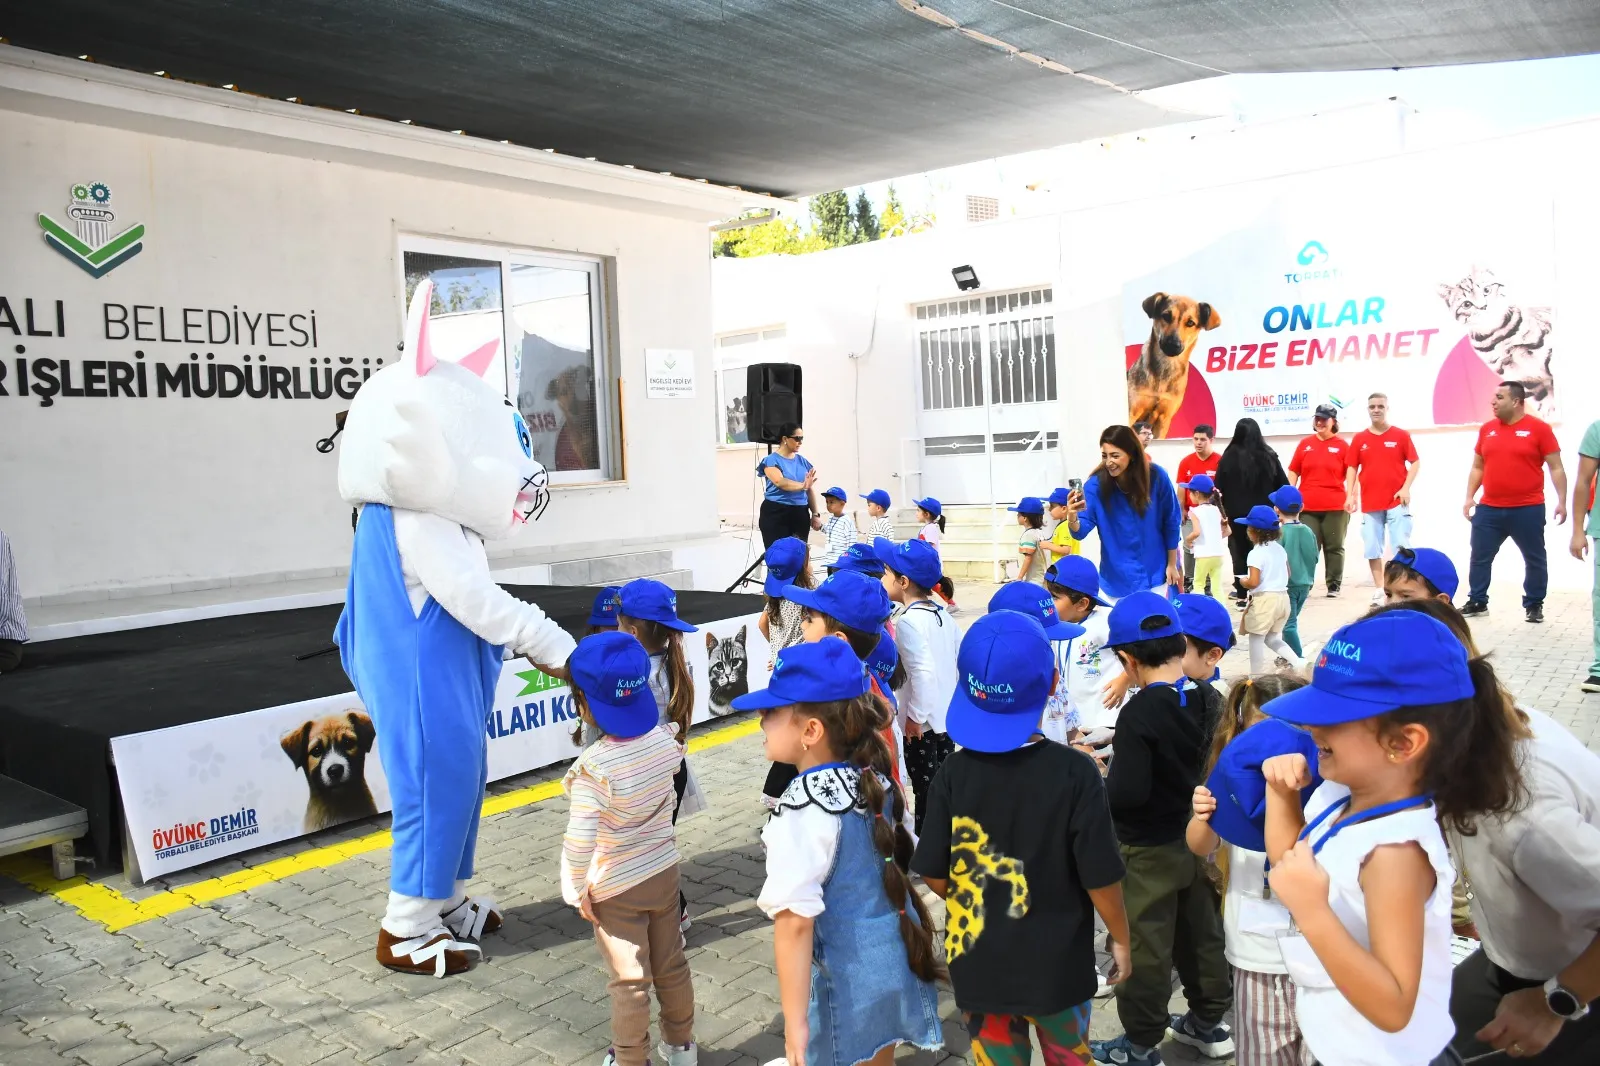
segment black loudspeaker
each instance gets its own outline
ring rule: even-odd
[[[780,427],[790,422],[803,425],[802,402],[802,369],[799,365],[784,363],[760,363],[747,366],[747,404],[749,441],[776,445],[782,442]]]

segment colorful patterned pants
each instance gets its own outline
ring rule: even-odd
[[[1055,1014],[1041,1017],[995,1014],[970,1014],[967,1025],[971,1039],[972,1061],[979,1066],[1029,1066],[1032,1054],[1029,1031],[1030,1026],[1036,1031],[1045,1066],[1093,1066],[1093,1058],[1087,1042],[1092,1004],[1091,1000]]]

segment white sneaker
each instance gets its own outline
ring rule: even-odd
[[[1098,987],[1093,997],[1099,999],[1112,995],[1114,991],[1114,987],[1108,983],[1104,975],[1097,972]]]
[[[656,1057],[667,1066],[698,1066],[698,1058],[697,1045],[693,1043],[681,1046],[670,1045],[663,1042],[656,1046]]]

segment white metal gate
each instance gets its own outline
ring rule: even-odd
[[[923,446],[922,491],[947,503],[987,503],[1046,493],[1060,479],[1059,435],[1056,428],[1057,366],[1051,289],[1046,287],[918,305],[915,310],[918,328],[916,357],[919,373],[919,430]]]

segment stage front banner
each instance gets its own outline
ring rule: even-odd
[[[1124,285],[1121,302],[1131,421],[1148,420],[1160,437],[1186,437],[1196,424],[1210,424],[1227,437],[1240,417],[1253,417],[1267,434],[1308,434],[1316,406],[1329,402],[1343,411],[1343,432],[1363,427],[1368,394],[1387,393],[1392,423],[1409,428],[1482,423],[1490,417],[1489,399],[1501,378],[1525,382],[1530,411],[1555,422],[1564,399],[1550,369],[1555,344],[1553,203],[1534,197],[1488,207],[1469,182],[1414,197],[1401,190],[1384,199],[1368,191],[1342,196],[1270,201],[1221,237],[1194,247],[1176,237],[1166,245],[1180,250],[1171,262]]]
[[[381,759],[382,742],[357,695],[346,693],[112,739],[112,747],[126,825],[145,880],[390,810],[390,797]],[[566,683],[545,676],[520,657],[503,663],[493,707],[486,719],[489,780],[496,781],[569,760],[579,752],[571,737],[578,720]],[[683,636],[684,648],[696,686],[696,724],[729,713],[728,699],[765,684],[768,647],[752,615],[700,624],[700,632]]]

